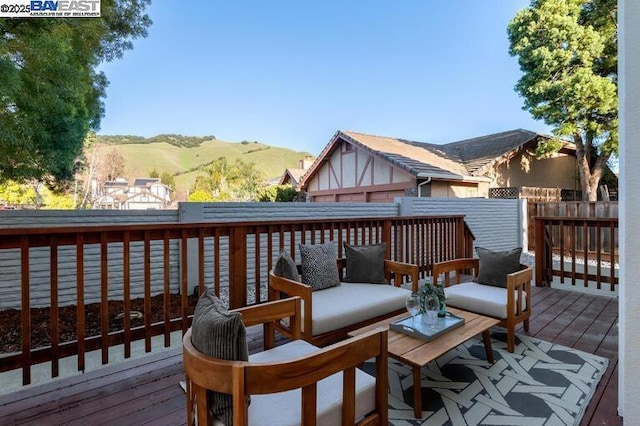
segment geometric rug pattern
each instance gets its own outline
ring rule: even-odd
[[[431,426],[448,425],[578,425],[599,381],[607,368],[608,359],[524,335],[517,335],[515,353],[509,353],[506,349],[506,334],[501,332],[492,333],[492,346],[495,364],[487,363],[483,342],[478,339],[471,339],[421,369],[423,419],[415,419],[413,411],[413,381],[411,368],[390,358],[389,365],[389,423],[396,426],[427,425]]]

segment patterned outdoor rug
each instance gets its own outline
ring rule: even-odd
[[[421,425],[578,425],[581,418],[608,364],[608,359],[519,334],[513,355],[506,351],[506,333],[496,332],[491,336],[495,362],[492,366],[486,360],[484,346],[480,339],[473,339],[446,354],[422,369],[422,399],[423,419],[414,419],[413,408],[412,368],[390,359],[389,366],[389,423],[396,426]]]

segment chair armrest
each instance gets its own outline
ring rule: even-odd
[[[310,300],[312,292],[311,286],[280,276],[274,274],[272,270],[269,273],[269,300],[275,300],[280,299],[278,292],[284,293],[289,296],[297,296],[303,300]]]
[[[385,259],[384,264],[385,275],[389,276],[392,271],[394,274],[394,286],[400,287],[403,281],[402,277],[406,276],[410,279],[412,286],[412,291],[417,292],[419,287],[419,269],[418,265],[398,261],[394,261]]]
[[[284,293],[289,297],[298,296],[302,301],[302,320],[303,338],[309,341],[312,337],[312,290],[311,286],[276,275],[271,270],[269,273],[269,289],[268,291],[270,300],[277,300],[281,297],[280,293]]]
[[[242,320],[246,327],[286,318],[291,318],[292,328],[295,324],[299,327],[299,322],[301,310],[301,300],[298,296],[285,299],[276,300],[232,310],[231,312],[238,312],[242,314]]]
[[[524,292],[526,294],[525,299],[526,301],[524,311],[530,310],[531,290],[531,282],[533,278],[533,268],[525,265],[521,265],[521,270],[507,275],[507,296],[508,312],[516,312],[516,315],[520,315],[523,311],[521,303],[516,303],[516,293],[517,295],[517,300],[522,300],[523,294]]]
[[[432,266],[432,277],[436,283],[441,274],[444,274],[444,287],[451,285],[450,272],[455,272],[455,282],[456,284],[461,282],[462,271],[473,270],[474,277],[477,276],[479,265],[479,259],[473,258],[461,258],[435,263]]]
[[[301,339],[301,299],[297,297],[290,298],[267,302],[260,304],[236,309],[231,311],[241,313],[243,322],[246,327],[261,324],[264,326],[264,348],[268,349],[275,346],[275,328],[281,319],[288,318],[289,322],[287,327],[282,326],[278,327],[279,331],[290,339]]]
[[[518,287],[522,286],[526,290],[524,291],[529,291],[533,277],[533,267],[525,265],[521,265],[521,270],[507,275],[507,284],[509,289],[514,290]]]

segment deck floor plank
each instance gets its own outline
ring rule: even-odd
[[[181,358],[176,356],[168,358],[164,353],[162,357],[154,357],[155,362],[149,362],[143,359],[121,363],[120,368],[116,365],[109,367],[109,371],[102,375],[99,369],[87,374],[57,381],[55,388],[46,390],[44,394],[28,399],[21,398],[11,405],[15,408],[11,417],[7,419],[11,424],[15,423],[32,421],[50,414],[56,418],[56,423],[62,423],[71,419],[72,413],[84,409],[95,410],[97,406],[101,406],[105,395],[115,395],[116,401],[121,401],[126,394],[137,389],[145,389],[148,384],[157,380],[157,371],[182,371]],[[71,386],[64,386],[67,381],[71,382]],[[1,425],[6,417],[0,417]],[[33,410],[37,406],[37,412]],[[176,354],[180,352],[173,350]]]
[[[178,382],[184,379],[181,363],[181,352],[179,348],[121,363],[77,376],[57,380],[0,397],[0,425],[40,424],[73,425],[141,425],[172,424],[181,425],[186,423],[186,398]],[[583,417],[581,426],[602,425],[622,426],[622,419],[617,416],[618,394],[618,307],[616,299],[548,288],[532,288],[532,305],[533,315],[530,321],[530,335],[542,339],[606,357],[611,361]],[[250,351],[255,352],[263,343],[260,335],[251,329]],[[522,325],[518,325],[518,332],[523,333]]]

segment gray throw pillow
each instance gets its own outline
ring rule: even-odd
[[[475,281],[482,284],[506,288],[507,284],[507,275],[516,272],[520,270],[520,260],[522,249],[521,247],[511,250],[498,252],[480,247],[475,247],[479,258],[479,271]]]
[[[384,271],[384,259],[386,248],[386,243],[375,244],[371,245],[350,245],[345,242],[343,242],[346,256],[346,273],[345,282],[364,283],[380,283],[387,284]]]
[[[311,245],[299,244],[299,248],[301,257],[302,282],[311,286],[313,291],[324,289],[340,285],[337,264],[337,255],[336,244],[332,242]]]
[[[194,312],[191,335],[191,341],[195,348],[201,352],[213,357],[226,360],[248,361],[248,349],[246,337],[246,331],[240,313],[230,313],[216,295],[207,288],[199,299]],[[233,410],[232,395],[218,392],[208,391],[207,393],[212,413],[220,419],[225,425],[231,425],[233,420]],[[247,403],[251,402],[247,397]]]
[[[287,251],[283,249],[280,253],[278,257],[275,265],[273,269],[274,274],[291,280],[298,281],[300,280],[296,264]]]

